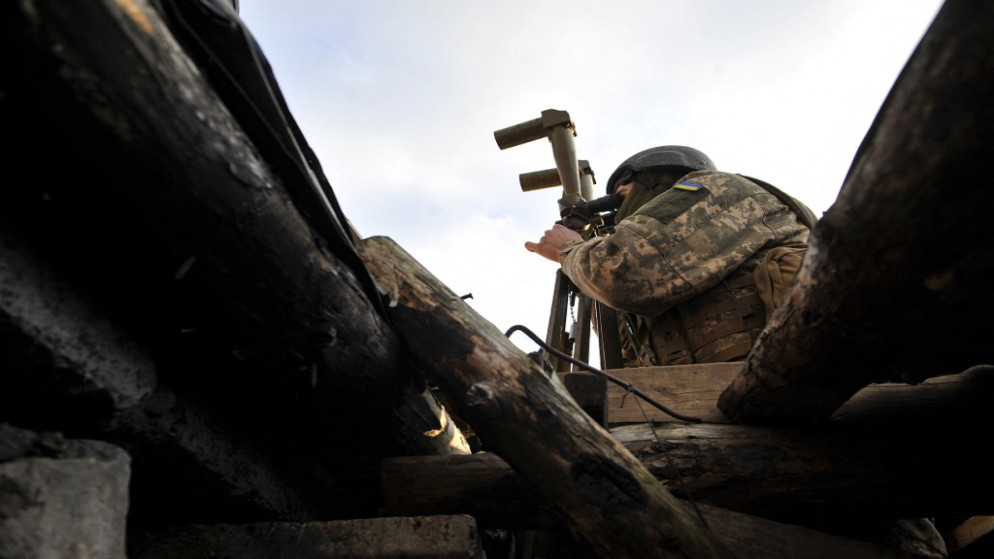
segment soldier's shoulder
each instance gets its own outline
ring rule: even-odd
[[[763,189],[760,185],[744,176],[743,175],[721,171],[713,170],[704,170],[702,171],[695,171],[688,174],[681,178],[677,184],[684,183],[693,183],[714,192],[731,189],[753,191],[762,191]]]

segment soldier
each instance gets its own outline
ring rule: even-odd
[[[739,175],[719,171],[705,153],[686,146],[659,146],[639,152],[622,163],[607,182],[608,193],[617,192],[625,197],[616,215],[614,233],[584,241],[577,232],[557,224],[536,243],[526,242],[524,247],[560,264],[564,273],[586,295],[619,311],[623,356],[627,367],[743,360],[800,266],[815,217],[808,208],[766,183]]]
[[[811,210],[771,185],[750,177],[718,171],[706,154],[686,146],[662,146],[641,151],[623,162],[608,180],[607,191],[624,194],[613,233],[584,240],[576,231],[556,224],[537,243],[525,242],[525,248],[561,264],[563,272],[584,294],[620,311],[625,367],[733,361],[744,359],[799,269],[808,245],[807,240],[816,220]],[[902,549],[914,557],[940,559],[948,556],[940,535],[928,519],[904,519],[869,525],[840,523],[834,531]]]

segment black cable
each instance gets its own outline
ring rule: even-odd
[[[669,409],[632,385],[612,375],[574,358],[551,347],[527,328],[521,325],[514,325],[505,332],[506,337],[517,331],[521,331],[546,351],[577,366],[602,377],[626,389],[627,392],[634,394],[663,412],[677,419],[693,423],[701,423],[703,419],[686,416]]]

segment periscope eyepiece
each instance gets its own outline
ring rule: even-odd
[[[590,213],[598,213],[616,210],[619,208],[624,199],[624,197],[617,193],[612,193],[603,197],[581,203],[580,206],[585,206]]]

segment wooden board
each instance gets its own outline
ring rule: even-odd
[[[715,406],[720,394],[741,370],[743,364],[739,362],[681,365],[609,370],[605,372],[624,382],[632,385],[666,407],[685,415],[701,419],[705,422],[718,423],[727,423],[729,419]],[[676,419],[632,394],[624,387],[612,382],[607,383],[607,421],[609,426],[614,426],[648,421],[670,422]],[[594,373],[568,373],[575,375],[588,375]]]

